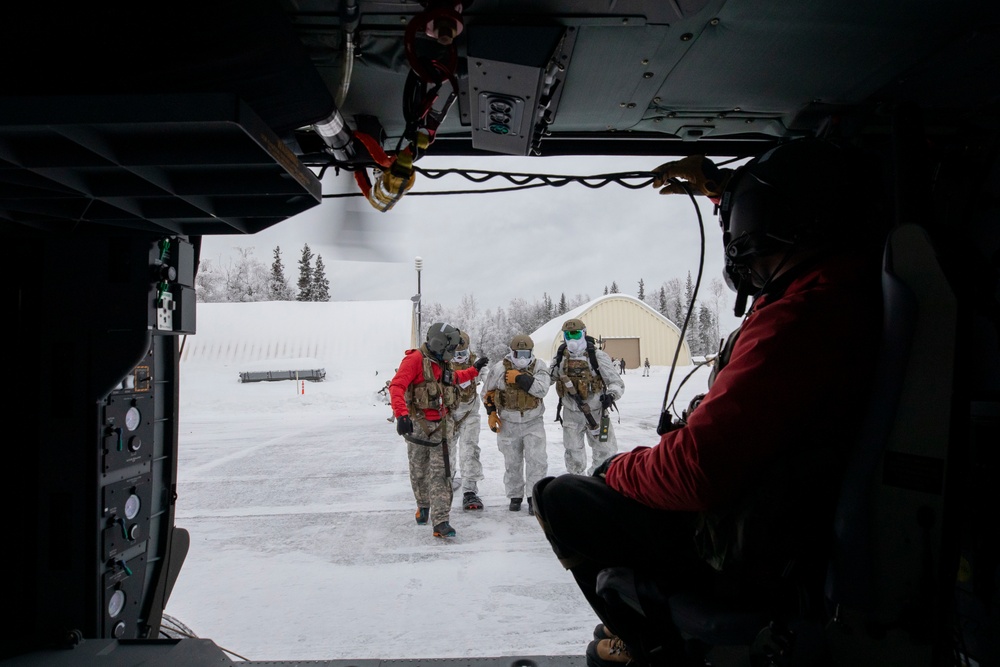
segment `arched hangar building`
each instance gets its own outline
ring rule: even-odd
[[[602,341],[604,351],[616,359],[625,358],[627,368],[636,368],[642,365],[644,359],[648,357],[651,365],[668,366],[674,363],[675,352],[680,344],[677,363],[680,367],[692,364],[690,351],[686,342],[681,341],[679,328],[664,316],[636,297],[620,294],[611,294],[600,297],[560,315],[539,328],[530,335],[535,344],[535,356],[547,361],[552,360],[562,340],[562,323],[571,318],[581,319],[586,326],[588,335]]]

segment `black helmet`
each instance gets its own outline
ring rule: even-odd
[[[722,194],[719,211],[725,249],[726,283],[744,299],[751,292],[750,265],[755,258],[784,253],[799,248],[833,247],[851,242],[862,229],[868,216],[861,205],[864,201],[850,177],[852,172],[862,168],[857,157],[849,157],[847,150],[827,141],[809,138],[796,140],[775,147],[736,170]]]
[[[460,331],[447,323],[433,323],[428,329],[425,346],[430,355],[439,361],[450,361],[460,343]]]

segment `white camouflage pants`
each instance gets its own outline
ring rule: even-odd
[[[563,443],[565,448],[564,459],[567,472],[573,474],[583,474],[586,468],[586,475],[591,475],[596,467],[618,451],[616,437],[614,431],[613,424],[609,423],[608,440],[604,442],[600,442],[596,434],[588,429],[585,415],[580,411],[568,409],[564,407],[561,413],[563,430]],[[589,469],[587,465],[587,455],[585,443],[590,445],[592,452],[592,461]],[[595,419],[600,419],[599,411],[594,411]]]
[[[481,417],[478,411],[466,413],[457,421],[453,441],[449,446],[450,462],[453,476],[461,476],[463,493],[468,492],[478,493],[478,482],[484,478],[480,456],[481,451],[479,441],[481,426]]]
[[[532,489],[537,482],[548,474],[548,467],[543,416],[539,415],[536,419],[521,423],[506,421],[501,417],[502,425],[497,436],[498,447],[505,460],[504,485],[507,498],[519,498],[530,497]]]

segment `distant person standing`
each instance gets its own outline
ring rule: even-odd
[[[587,335],[584,321],[574,318],[566,321],[562,327],[563,341],[558,348],[550,368],[551,378],[560,399],[555,418],[562,423],[565,467],[570,474],[591,474],[595,468],[618,451],[616,437],[607,412],[623,394],[625,387],[613,361],[605,352],[597,348],[596,341]],[[586,443],[591,447],[591,466],[587,467]]]
[[[497,433],[497,443],[505,461],[504,485],[510,511],[520,511],[527,489],[528,513],[534,515],[531,491],[535,483],[547,475],[548,466],[544,425],[544,397],[550,386],[550,376],[547,364],[533,355],[533,341],[528,335],[518,334],[513,337],[509,346],[509,353],[501,360],[490,367],[483,385],[483,402],[486,407],[490,429]]]
[[[478,392],[479,377],[458,384],[458,404],[453,412],[456,428],[453,446],[449,448],[451,469],[460,470],[461,486],[463,493],[463,510],[483,510],[483,503],[478,494],[478,484],[483,478],[479,441],[481,426],[480,408],[481,402]],[[460,343],[449,366],[455,372],[467,369],[477,362],[477,357],[470,349],[470,336],[463,330],[460,334]]]
[[[626,364],[624,357],[619,360],[620,370],[620,374],[625,374]]]
[[[458,406],[458,386],[477,377],[481,368],[489,362],[487,358],[480,358],[469,368],[455,372],[447,367],[460,343],[460,331],[449,324],[437,322],[428,328],[425,342],[417,349],[407,350],[389,387],[397,433],[403,436],[407,443],[410,481],[417,506],[415,517],[419,526],[431,521],[434,537],[454,537],[456,532],[449,522],[453,493],[449,455],[447,449],[452,443],[455,425],[451,411]]]
[[[648,357],[646,357],[644,361],[643,368],[643,376],[647,378],[650,374],[650,363]]]

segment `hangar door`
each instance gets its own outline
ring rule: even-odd
[[[639,338],[605,338],[603,348],[605,352],[616,360],[624,358],[626,363],[626,368],[638,368],[641,364],[640,353]]]

